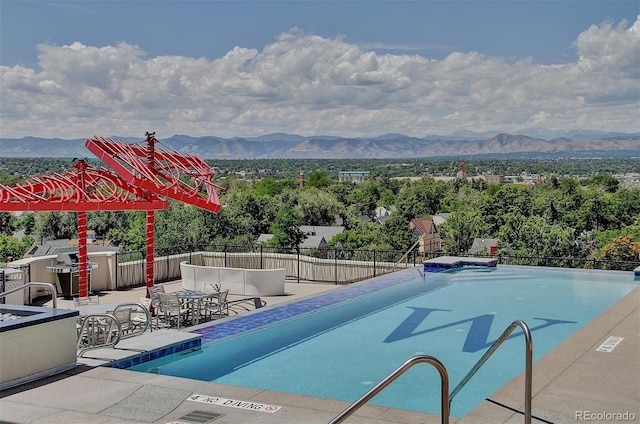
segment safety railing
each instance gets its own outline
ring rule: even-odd
[[[105,313],[89,315],[83,318],[78,329],[77,342],[78,357],[82,357],[84,353],[90,350],[107,347],[113,347],[121,341],[123,333],[121,324],[114,315]]]
[[[502,334],[492,345],[489,349],[472,368],[451,393],[449,400],[450,404],[453,399],[459,392],[476,373],[481,367],[495,352],[517,327],[521,328],[524,334],[526,347],[525,356],[525,403],[524,420],[525,424],[531,424],[532,414],[532,370],[533,344],[530,329],[524,321],[520,320],[516,320],[510,324]]]
[[[444,365],[434,357],[426,355],[418,355],[409,359],[361,397],[332,420],[329,424],[336,424],[342,422],[379,393],[413,366],[419,363],[427,363],[433,365],[439,373],[441,378],[441,420],[442,424],[449,424],[449,410],[450,404],[448,391],[449,381],[448,374]]]
[[[54,285],[50,283],[38,282],[30,282],[10,290],[0,293],[0,298],[3,298],[10,294],[20,291],[23,291],[28,288],[36,286],[42,286],[50,288],[52,291],[52,306],[54,309],[57,308],[57,289]]]
[[[442,363],[434,357],[426,355],[419,355],[411,358],[391,373],[383,380],[371,389],[332,420],[329,424],[336,424],[342,422],[379,393],[409,369],[418,363],[426,362],[434,366],[440,374],[441,378],[441,424],[448,424],[452,400],[483,365],[508,338],[516,327],[520,327],[524,334],[526,346],[525,359],[525,403],[524,420],[525,424],[531,424],[532,414],[532,370],[533,344],[530,329],[523,320],[515,320],[508,327],[454,389],[449,395],[448,388],[449,381],[446,369]]]

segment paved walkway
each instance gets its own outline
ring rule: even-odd
[[[346,402],[209,383],[193,380],[81,364],[69,372],[0,392],[0,422],[44,424],[55,423],[182,423],[211,422],[215,424],[230,423],[327,423],[347,406]],[[535,364],[534,373],[533,423],[553,423],[558,424],[587,422],[610,423],[628,421],[631,416],[640,423],[640,288],[637,288]],[[451,423],[470,424],[522,423],[522,414],[509,409],[513,407],[521,410],[524,402],[523,376],[519,376],[462,419],[451,419]],[[440,417],[389,408],[367,405],[346,421],[350,423],[440,423]],[[287,283],[286,289],[291,295],[265,299],[270,306],[337,287],[329,285]],[[134,301],[145,294],[143,289],[103,294],[104,303]],[[609,353],[595,350],[611,335],[625,338]],[[277,412],[272,413],[256,410],[270,405],[281,406]],[[168,284],[168,292],[179,289],[180,283]],[[61,301],[58,307],[64,307],[66,301]]]

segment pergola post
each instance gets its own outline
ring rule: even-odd
[[[84,297],[88,296],[88,265],[87,242],[87,213],[84,211],[78,211],[78,263],[79,267],[78,286],[78,297]]]
[[[155,212],[153,211],[147,211],[146,214],[146,287],[154,287],[154,241],[155,239],[154,234],[155,226],[154,222]],[[149,292],[147,290],[147,297],[149,296]]]

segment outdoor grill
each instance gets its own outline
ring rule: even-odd
[[[47,270],[51,272],[55,272],[57,276],[57,286],[59,293],[65,297],[72,297],[78,295],[79,291],[79,260],[77,252],[66,252],[58,254],[55,266],[48,266]],[[93,262],[88,262],[87,267],[87,288],[90,293],[91,290],[91,270],[98,268],[98,264]]]

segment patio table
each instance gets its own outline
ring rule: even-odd
[[[205,292],[193,290],[185,290],[187,289],[171,293],[176,294],[182,303],[188,307],[191,317],[192,325],[198,324],[201,315],[202,301],[206,299],[212,299],[220,296],[220,292]]]

